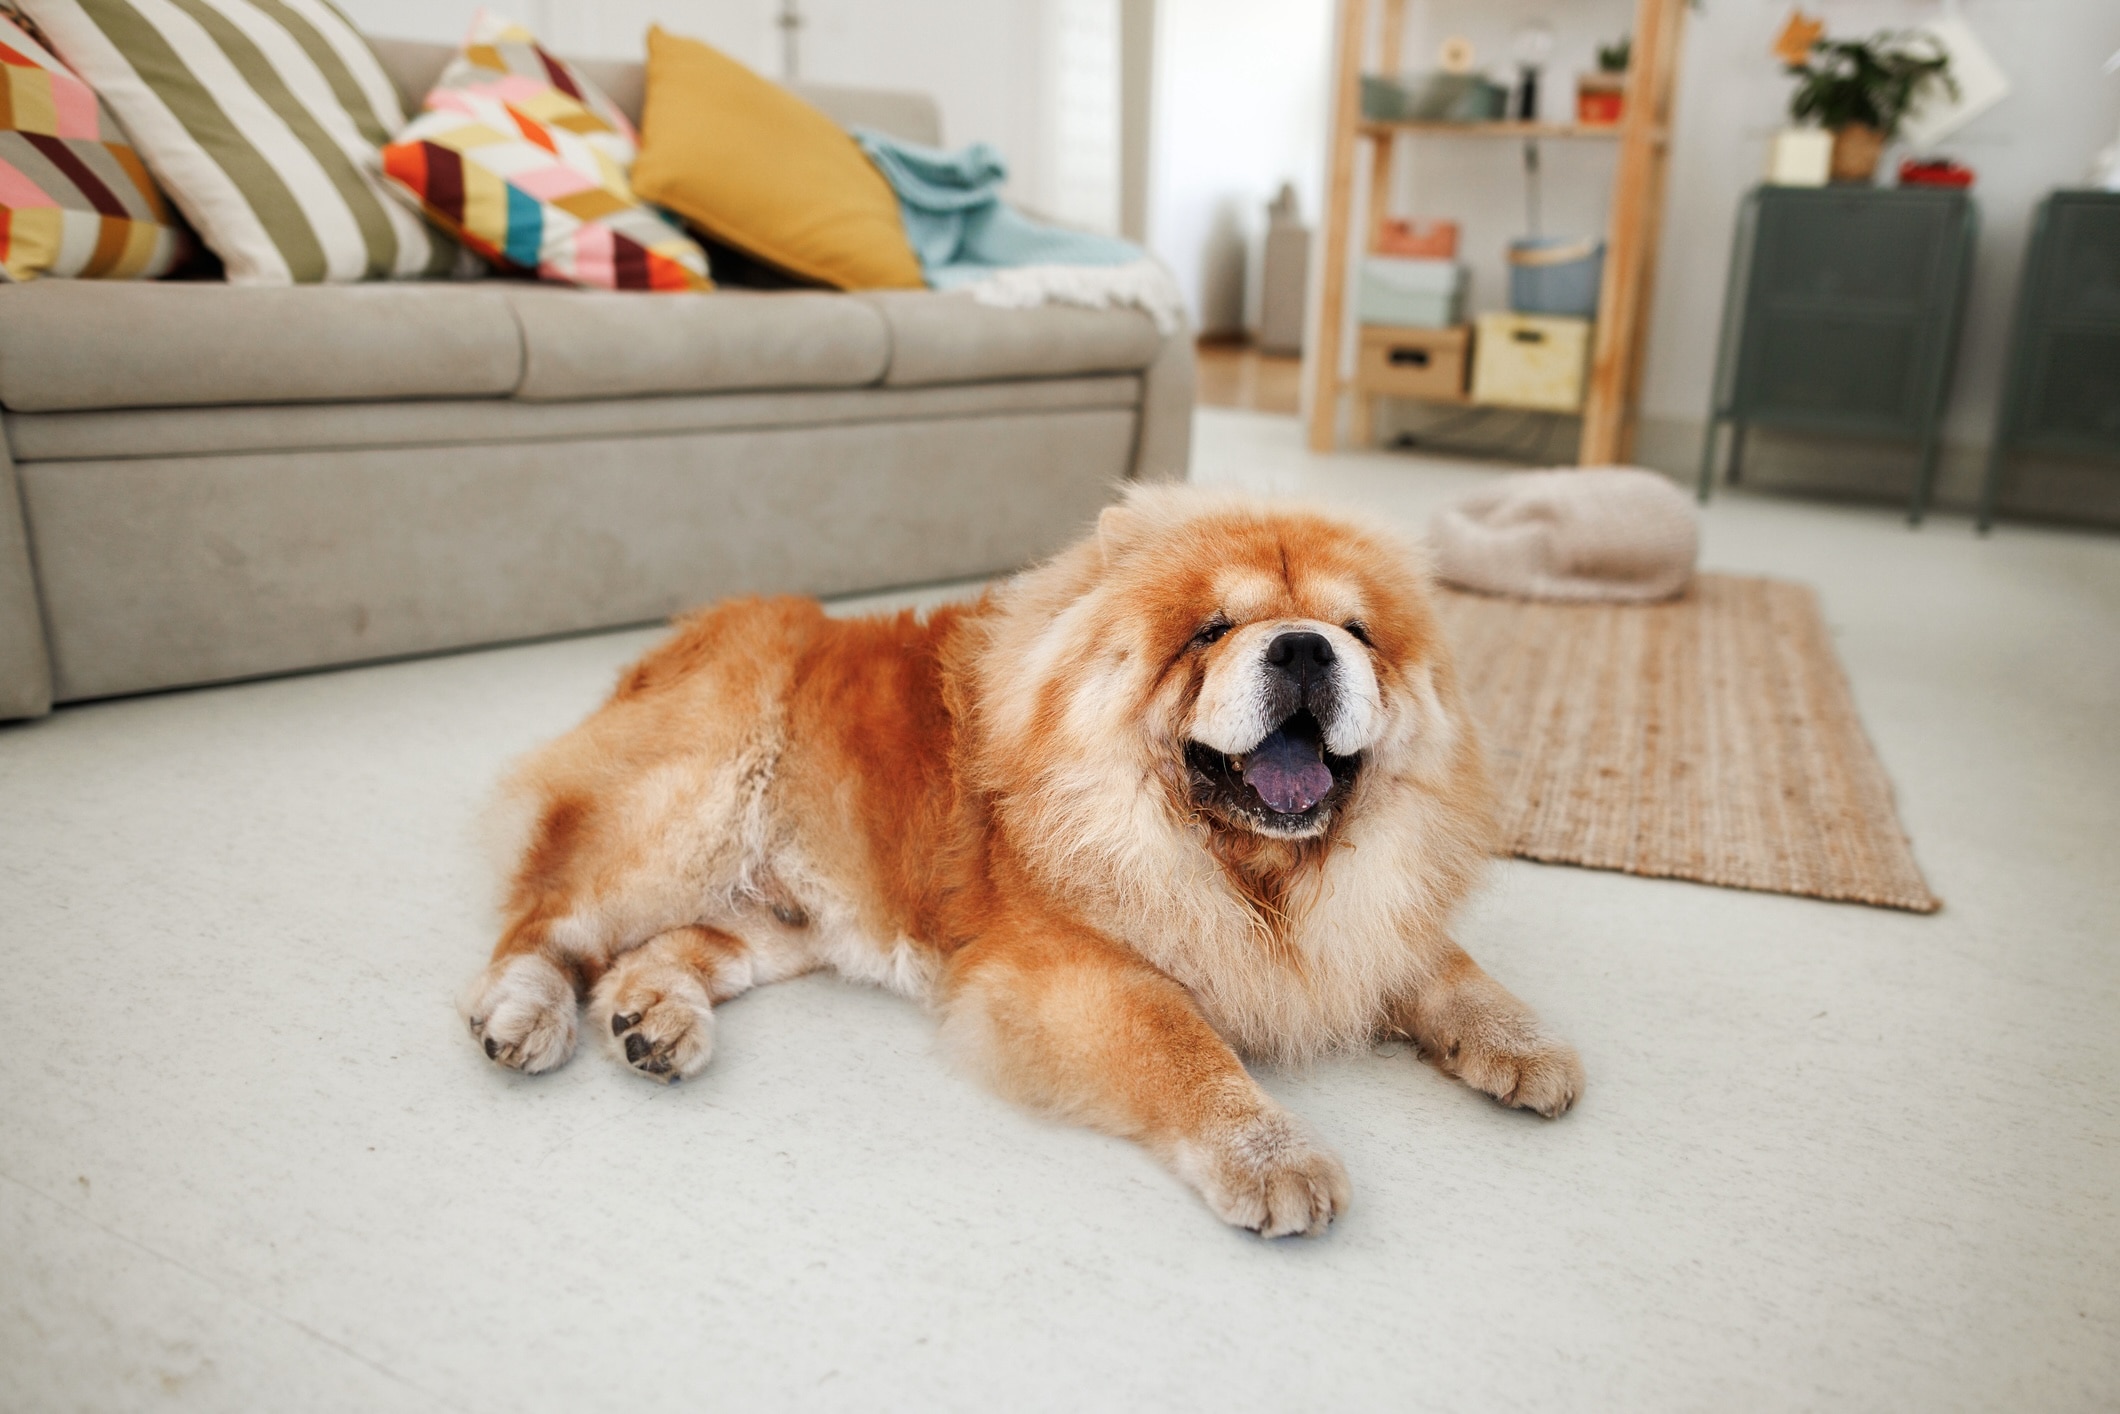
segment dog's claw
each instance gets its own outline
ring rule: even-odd
[[[643,1014],[637,1012],[623,1015],[614,1014],[611,1021],[613,1035],[621,1035],[638,1024]]]

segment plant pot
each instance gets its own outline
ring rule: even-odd
[[[1886,142],[1886,136],[1879,130],[1866,124],[1851,124],[1834,130],[1830,167],[1830,181],[1837,183],[1873,183]]]
[[[1612,126],[1622,122],[1627,74],[1600,71],[1578,75],[1577,83],[1577,123],[1583,126]]]

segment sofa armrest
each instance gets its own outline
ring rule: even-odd
[[[53,683],[18,479],[4,437],[0,435],[0,721],[45,715],[51,710]]]
[[[1155,360],[1144,371],[1141,409],[1131,478],[1138,481],[1185,481],[1189,476],[1196,379],[1194,336],[1190,326],[1183,324],[1166,339]]]

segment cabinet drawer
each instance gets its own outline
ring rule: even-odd
[[[1368,326],[1363,328],[1355,382],[1360,392],[1371,395],[1403,397],[1433,401],[1462,402],[1465,397],[1469,329],[1463,326],[1435,329]]]

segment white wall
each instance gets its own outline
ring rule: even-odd
[[[1246,327],[1248,294],[1257,272],[1249,268],[1265,218],[1263,209],[1283,181],[1294,181],[1307,220],[1320,214],[1333,13],[1332,0],[1158,0],[1147,238],[1151,249],[1175,272],[1199,328],[1217,333]]]
[[[938,99],[947,143],[992,142],[1011,162],[1010,195],[1035,206],[1051,205],[1052,132],[1042,118],[1053,83],[1049,62],[1052,29],[1044,0],[802,0],[807,23],[801,32],[802,78],[819,82],[921,90]],[[493,7],[534,28],[555,52],[588,57],[641,58],[648,24],[705,40],[770,77],[781,74],[777,0],[537,0]],[[453,42],[461,39],[479,0],[340,0],[355,24],[370,33]]]

